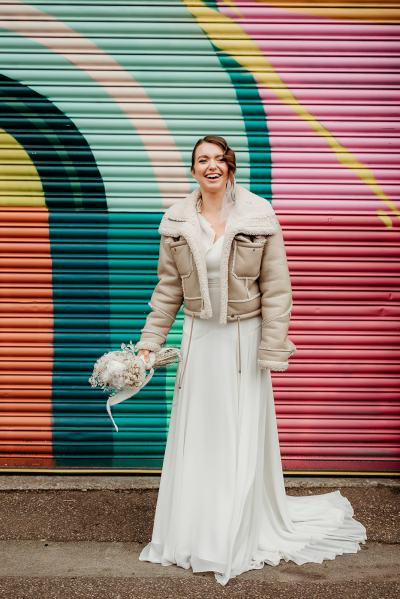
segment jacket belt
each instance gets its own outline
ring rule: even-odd
[[[184,374],[188,360],[191,343],[193,328],[195,317],[193,312],[191,315],[192,317],[188,345],[185,362],[182,372],[179,377],[178,389],[180,390],[182,386],[182,382]],[[237,364],[238,368],[238,373],[241,374],[241,349],[240,338],[241,340],[240,333],[240,317],[239,314],[236,318],[237,322],[238,344]]]

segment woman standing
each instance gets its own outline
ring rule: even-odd
[[[338,490],[320,495],[298,497],[286,495],[281,460],[271,377],[271,371],[288,369],[288,360],[297,348],[287,336],[292,306],[292,291],[281,227],[271,204],[235,182],[236,161],[234,152],[221,136],[208,135],[197,141],[192,154],[192,173],[200,185],[193,192],[166,210],[159,228],[161,238],[158,268],[159,281],[150,300],[151,309],[136,347],[147,361],[150,353],[160,349],[182,303],[185,314],[181,347],[182,361],[178,369],[151,541],[141,551],[139,559],[166,565],[175,564],[194,572],[213,571],[218,582],[224,585],[232,578],[246,571],[291,560],[298,564],[334,559],[339,554],[357,552],[366,539],[366,528],[353,518],[352,505]]]

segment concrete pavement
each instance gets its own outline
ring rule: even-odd
[[[137,559],[141,548],[150,538],[160,476],[87,476],[13,475],[1,474],[0,482],[0,597],[53,599],[82,597],[115,599],[136,598],[210,598],[219,597],[303,599],[336,598],[388,599],[399,596],[400,586],[397,573],[400,569],[399,479],[382,477],[285,477],[287,494],[299,495],[314,494],[339,489],[352,503],[356,517],[367,527],[368,540],[357,554],[345,554],[319,564],[297,564],[282,561],[276,568],[269,566],[245,573],[221,587],[210,572],[194,574],[181,568],[141,562]]]

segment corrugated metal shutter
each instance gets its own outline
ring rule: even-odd
[[[3,233],[2,340],[2,382],[0,464],[3,469],[159,469],[162,464],[175,371],[159,372],[142,393],[114,409],[121,431],[115,434],[105,411],[105,394],[91,390],[87,382],[94,360],[102,353],[138,337],[149,308],[147,303],[157,279],[158,223],[166,206],[189,192],[195,183],[190,174],[190,152],[197,138],[212,131],[224,135],[238,154],[238,181],[273,203],[284,231],[294,291],[291,336],[298,348],[287,372],[273,374],[282,458],[286,471],[395,473],[399,468],[398,233],[399,229],[398,136],[399,10],[396,3],[351,2],[157,2],[157,8],[137,2],[60,2],[9,2],[0,8],[1,96],[1,190]],[[167,341],[179,344],[182,319],[181,311]]]

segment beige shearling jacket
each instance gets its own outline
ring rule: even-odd
[[[261,340],[258,351],[258,367],[281,371],[288,369],[288,358],[296,351],[296,347],[287,335],[292,307],[292,291],[283,236],[280,224],[270,202],[237,184],[235,205],[226,224],[220,269],[221,285],[220,324],[237,321],[240,347],[240,320],[260,315],[262,319]],[[161,236],[158,266],[158,281],[149,303],[151,310],[148,314],[136,348],[158,351],[164,342],[182,304],[184,313],[192,316],[192,327],[195,317],[209,319],[212,315],[208,286],[206,262],[201,237],[201,229],[197,213],[200,190],[198,186],[193,192],[167,209],[162,219],[158,230]]]

